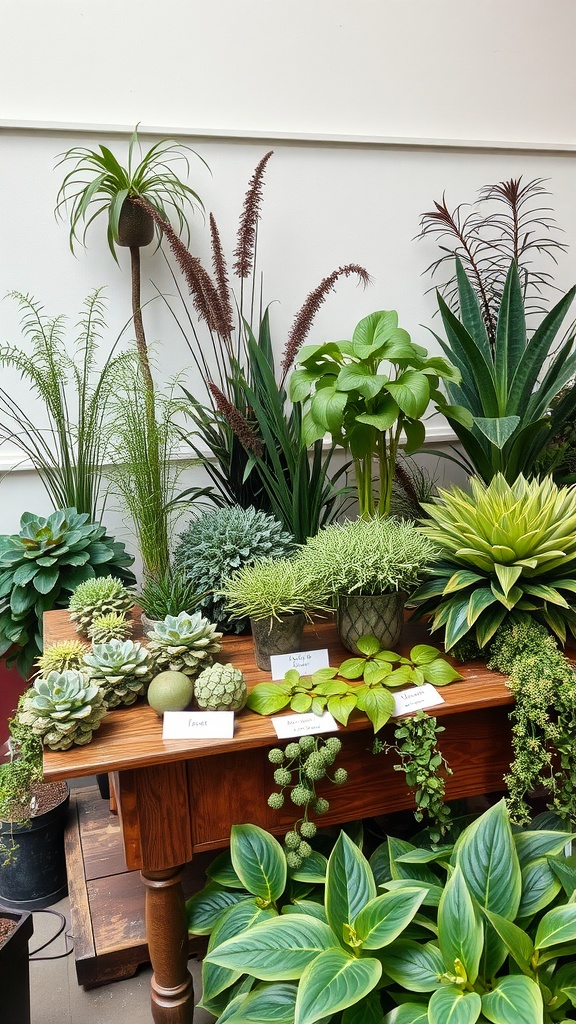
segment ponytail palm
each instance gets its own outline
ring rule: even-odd
[[[550,478],[527,481],[522,475],[511,485],[498,473],[488,485],[476,478],[471,480],[471,494],[456,488],[440,491],[436,503],[424,506],[432,520],[421,531],[441,549],[441,557],[434,567],[434,576],[415,592],[414,600],[423,602],[418,613],[434,612],[432,630],[445,626],[445,645],[448,650],[471,631],[482,649],[506,619],[516,621],[531,618],[545,625],[564,643],[567,629],[576,637],[576,613],[572,607],[576,590],[576,486],[558,488]]]

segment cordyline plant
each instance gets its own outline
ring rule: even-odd
[[[482,649],[505,621],[535,620],[542,623],[564,643],[567,630],[576,636],[576,613],[573,608],[576,585],[576,486],[560,488],[549,479],[527,481],[522,475],[511,485],[498,474],[488,485],[473,477],[469,494],[455,487],[449,491],[441,490],[435,503],[425,507],[431,519],[421,529],[440,549],[441,557],[434,567],[434,575],[417,590],[412,599],[420,603],[418,614],[434,613],[432,629],[445,628],[445,647],[450,649],[470,632]]]
[[[272,511],[301,543],[334,515],[340,494],[334,483],[341,474],[330,471],[332,449],[323,452],[322,441],[314,442],[311,460],[302,441],[302,420],[299,408],[288,405],[285,384],[296,354],[312,326],[315,315],[340,278],[354,277],[365,286],[371,281],[366,270],[357,264],[346,264],[333,271],[308,295],[290,330],[282,359],[280,380],[276,379],[268,310],[263,308],[257,263],[257,241],[265,171],[272,151],[260,160],[249,184],[240,221],[232,270],[237,282],[233,288],[216,221],[210,216],[213,274],[208,272],[161,216],[149,210],[168,242],[191,295],[191,310],[175,276],[184,311],[182,316],[169,307],[189,347],[194,366],[207,388],[206,401],[202,401],[185,388],[193,431],[181,434],[196,456],[204,460],[206,447],[216,457],[205,465],[217,493],[228,502]],[[144,197],[136,201],[148,209]]]

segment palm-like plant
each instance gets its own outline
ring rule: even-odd
[[[78,335],[72,351],[67,348],[65,316],[50,317],[45,314],[41,305],[28,295],[12,293],[21,311],[22,332],[29,343],[29,350],[9,344],[0,346],[0,364],[15,369],[28,384],[31,394],[43,403],[48,420],[47,427],[40,423],[36,411],[30,415],[24,406],[18,403],[7,388],[0,387],[0,442],[15,445],[25,460],[29,460],[37,472],[55,509],[74,507],[94,521],[98,519],[102,467],[107,447],[107,414],[111,397],[117,385],[117,375],[127,359],[127,354],[110,355],[100,370],[96,365],[96,355],[101,334],[105,328],[103,301],[99,289],[87,297],[78,326]]]
[[[487,485],[477,478],[472,478],[470,494],[458,489],[440,490],[437,501],[424,507],[432,520],[420,530],[440,548],[441,558],[434,566],[434,575],[412,595],[420,603],[418,615],[434,612],[432,630],[445,627],[445,645],[449,650],[468,633],[473,633],[480,649],[484,647],[505,620],[519,621],[532,618],[546,626],[565,642],[567,629],[576,637],[576,613],[572,607],[576,590],[576,486],[558,488],[550,478],[527,481],[522,475],[511,485],[500,474]]]

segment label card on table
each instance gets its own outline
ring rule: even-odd
[[[393,717],[398,717],[404,715],[423,709],[427,709],[445,703],[444,699],[431,684],[427,683],[421,686],[414,687],[400,691],[394,694],[395,707],[393,713]]]
[[[300,713],[279,717],[273,717],[271,720],[279,739],[284,739],[294,737],[338,731],[339,727],[335,719],[329,712],[325,711],[321,716],[311,713]]]
[[[167,711],[163,717],[163,739],[198,739],[233,738],[234,732],[234,712],[230,711],[179,712]]]
[[[283,679],[286,672],[291,669],[295,669],[301,676],[309,676],[319,669],[329,667],[329,657],[327,649],[323,649],[279,655],[272,655],[270,659],[271,665],[271,676],[273,680]]]

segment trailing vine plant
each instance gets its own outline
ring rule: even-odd
[[[394,770],[404,772],[407,786],[414,791],[416,809],[414,816],[417,822],[422,822],[426,813],[430,822],[429,835],[432,843],[438,843],[447,830],[451,816],[450,807],[444,803],[445,793],[445,776],[454,774],[438,748],[437,741],[438,735],[444,731],[444,727],[438,725],[437,719],[421,710],[400,720],[394,732],[395,743],[387,743],[378,737],[374,738],[372,752],[376,754],[395,752],[401,762],[394,765]]]
[[[275,810],[281,810],[284,805],[286,790],[293,804],[302,808],[302,813],[284,837],[287,866],[293,869],[300,868],[304,859],[310,856],[313,852],[309,842],[316,835],[317,825],[309,819],[310,810],[320,816],[329,810],[329,801],[316,793],[316,784],[325,778],[337,785],[345,784],[348,777],[347,770],[339,766],[332,775],[327,774],[342,746],[341,740],[333,736],[326,738],[307,735],[287,744],[286,749],[274,748],[268,754],[269,761],[275,766],[274,781],[279,788],[268,796],[268,805]]]

